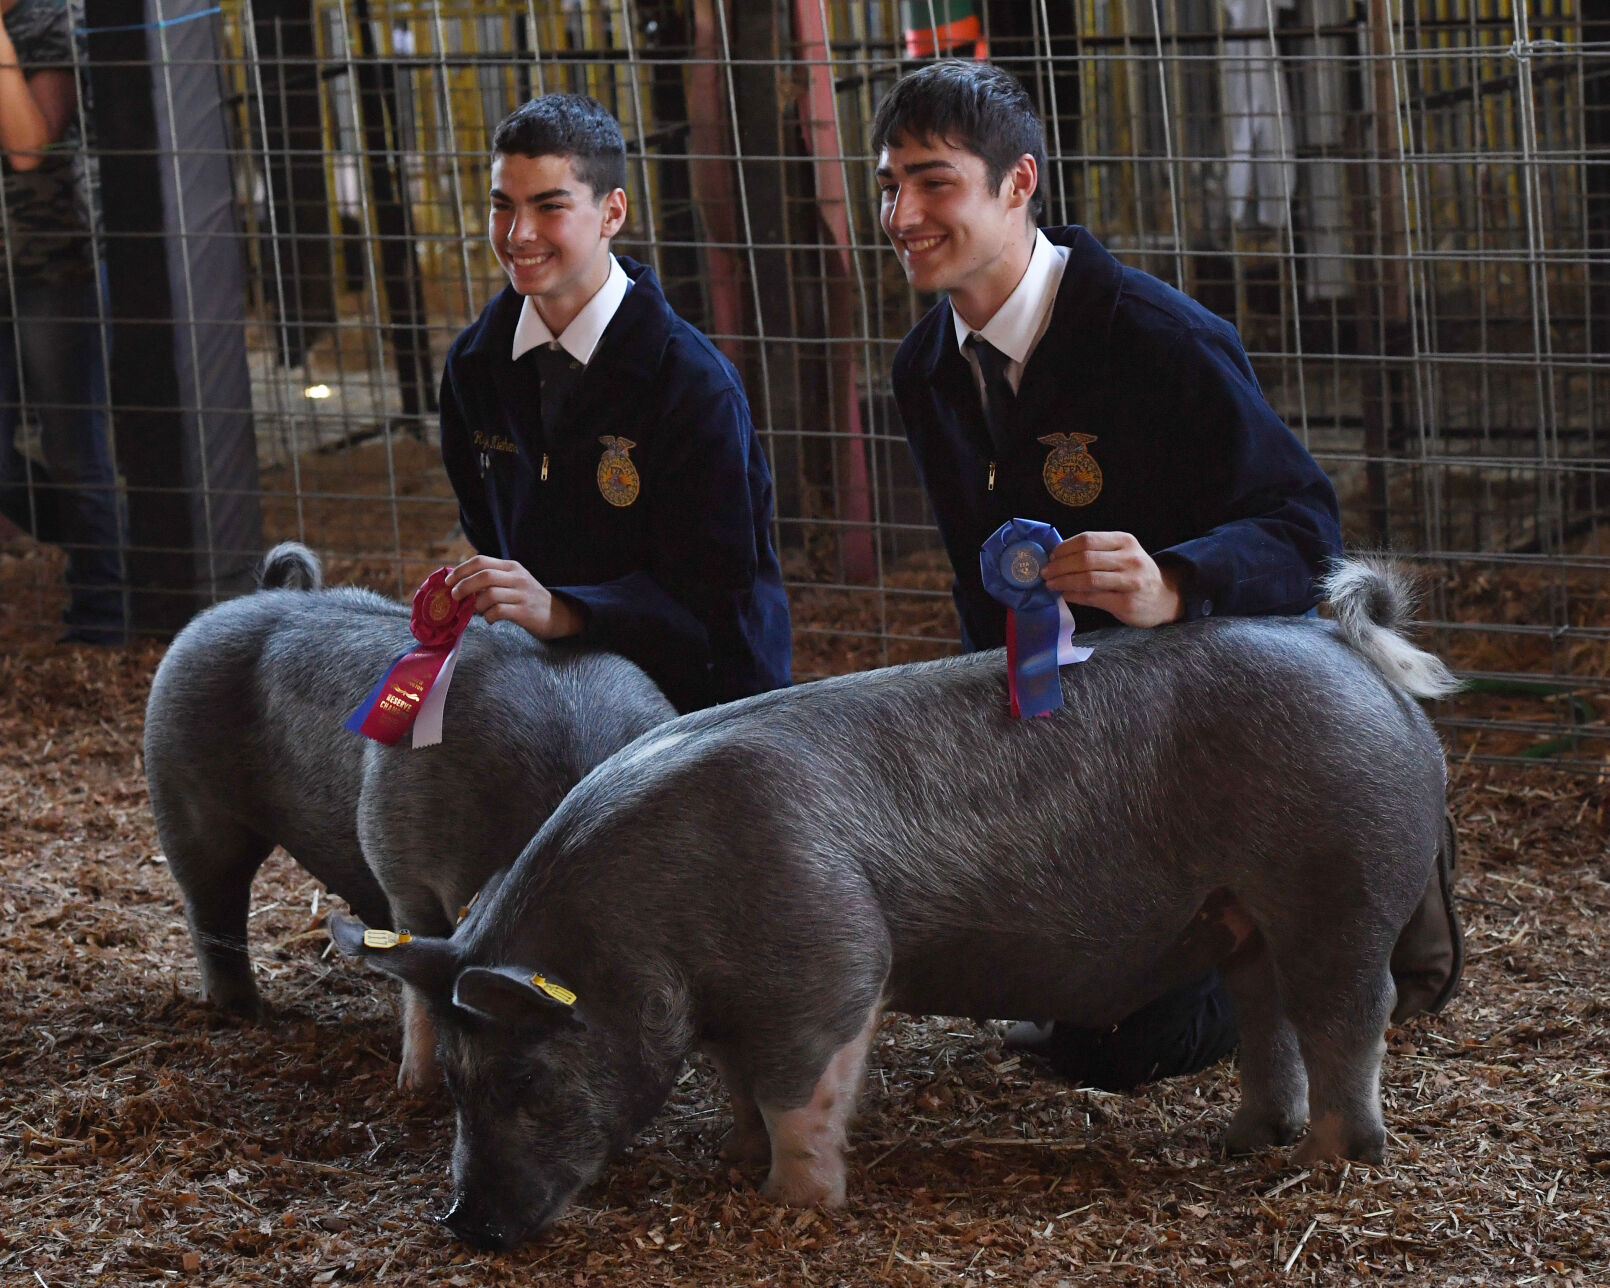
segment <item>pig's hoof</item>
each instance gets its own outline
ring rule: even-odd
[[[1222,1143],[1225,1154],[1232,1156],[1250,1154],[1268,1148],[1290,1144],[1302,1133],[1303,1125],[1301,1121],[1291,1121],[1248,1113],[1243,1109],[1233,1117],[1225,1132]]]
[[[740,1167],[757,1167],[766,1165],[770,1162],[771,1152],[770,1140],[765,1132],[745,1132],[734,1126],[726,1135],[720,1148],[720,1156],[725,1163]]]
[[[1310,1132],[1300,1143],[1292,1153],[1292,1162],[1298,1166],[1310,1166],[1333,1161],[1341,1158],[1341,1151],[1332,1143],[1325,1141],[1318,1132]]]
[[[836,1176],[827,1176],[815,1169],[804,1167],[781,1172],[774,1166],[761,1192],[767,1198],[790,1207],[815,1207],[830,1208],[843,1206],[846,1195],[845,1179],[842,1172]]]
[[[432,1054],[423,1060],[415,1060],[405,1059],[399,1067],[397,1085],[400,1092],[416,1094],[432,1091],[441,1083],[440,1071]]]
[[[1378,1165],[1384,1159],[1385,1129],[1348,1132],[1333,1123],[1316,1122],[1293,1153],[1292,1161],[1301,1167],[1343,1159]]]
[[[258,1023],[264,1019],[265,1008],[258,993],[253,987],[250,991],[233,990],[229,991],[217,990],[206,993],[203,999],[208,1005],[228,1015],[250,1023]]]

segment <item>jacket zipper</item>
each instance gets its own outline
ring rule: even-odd
[[[994,491],[996,476],[996,461],[990,460],[988,469],[987,491]]]
[[[546,452],[542,456],[540,471],[540,481],[545,482],[548,480],[549,468],[549,458]]]

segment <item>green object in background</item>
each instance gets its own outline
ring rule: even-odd
[[[1568,707],[1573,723],[1580,725],[1590,725],[1597,715],[1591,705],[1576,693],[1575,686],[1541,681],[1490,679],[1471,679],[1462,684],[1461,693],[1485,693],[1494,695],[1548,698],[1569,697]],[[1559,752],[1574,750],[1581,741],[1581,734],[1568,733],[1537,744],[1520,753],[1521,758],[1544,759]]]
[[[902,27],[906,31],[929,31],[978,16],[978,9],[974,0],[901,0]]]
[[[979,13],[974,0],[903,0],[901,10],[907,57],[917,58],[952,52],[969,44],[973,45],[976,58],[987,55]]]

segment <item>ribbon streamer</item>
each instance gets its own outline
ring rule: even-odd
[[[456,665],[460,640],[475,611],[472,597],[454,601],[444,582],[451,569],[444,567],[431,574],[415,593],[410,629],[419,644],[397,658],[342,727],[391,746],[412,729],[414,749],[441,743],[442,719],[447,691]]]
[[[1045,586],[1041,573],[1053,549],[1063,541],[1055,527],[1027,519],[1012,519],[985,540],[979,555],[984,589],[1009,611],[1006,632],[1010,707],[1013,718],[1042,716],[1062,706],[1059,664],[1086,660],[1091,650],[1071,646],[1072,618],[1063,600]]]

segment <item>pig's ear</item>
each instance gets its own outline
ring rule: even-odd
[[[450,941],[368,928],[360,920],[333,911],[325,923],[336,948],[347,956],[362,958],[385,973],[427,992],[446,986],[457,964]]]
[[[326,919],[326,928],[337,949],[347,956],[357,957],[365,955],[364,937],[368,929],[361,920],[341,913],[332,911]]]
[[[487,967],[471,966],[458,972],[453,991],[453,1005],[480,1017],[511,1026],[579,1022],[575,1014],[576,994],[545,974],[518,967]]]

